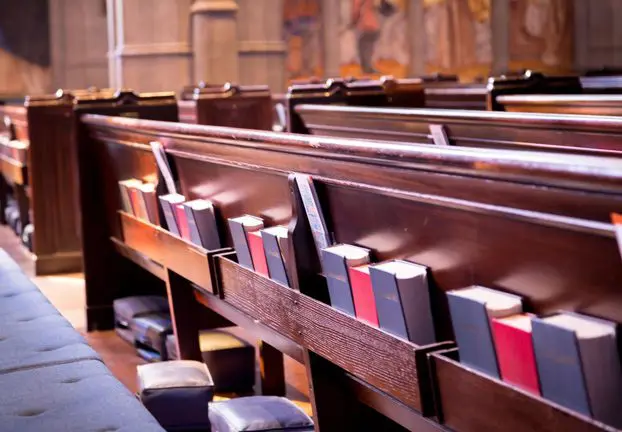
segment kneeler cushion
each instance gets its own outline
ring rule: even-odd
[[[244,392],[252,390],[255,383],[256,356],[254,347],[236,336],[226,331],[218,330],[207,330],[200,333],[199,339],[202,358],[208,367],[213,378],[216,392]],[[167,337],[166,345],[169,358],[178,358],[178,354],[176,349],[174,335]]]
[[[175,360],[137,366],[140,399],[145,406],[164,428],[170,431],[179,431],[205,428],[209,429],[208,404],[212,400],[214,392],[212,378],[205,364],[194,361]]]
[[[115,330],[119,336],[128,342],[134,344],[134,337],[129,327],[132,319],[143,315],[162,312],[168,312],[169,308],[167,298],[160,296],[132,296],[114,300],[113,305],[115,320]]]
[[[7,431],[34,432],[60,431],[67,432],[101,432],[105,431],[126,432],[163,432],[162,428],[140,403],[109,371],[100,360],[85,360],[24,370],[0,375],[0,387],[5,390],[0,392],[0,430]]]
[[[313,422],[307,414],[286,398],[274,396],[252,396],[211,403],[209,410],[209,415],[212,426],[212,432],[293,431],[314,431]]]

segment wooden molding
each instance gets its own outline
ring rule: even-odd
[[[108,56],[117,58],[120,57],[131,57],[154,56],[188,56],[192,54],[192,50],[190,46],[187,42],[168,42],[164,43],[144,44],[130,44],[120,45],[113,50],[109,52]]]
[[[194,2],[191,8],[191,13],[194,14],[202,13],[219,12],[237,12],[238,8],[237,3],[233,0],[201,0]]]

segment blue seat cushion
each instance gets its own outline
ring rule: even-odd
[[[36,287],[34,291],[16,292],[0,292],[0,333],[13,323],[21,321],[46,316],[59,316],[58,311]]]
[[[211,403],[209,409],[209,417],[212,427],[212,432],[240,432],[263,431],[314,431],[313,422],[307,414],[286,398],[274,396],[252,396]]]
[[[91,359],[99,360],[100,356],[89,346],[81,335],[63,318],[59,316],[47,316],[21,322],[17,325],[0,325],[0,374],[46,365],[59,364]]]
[[[87,360],[68,364],[51,366],[27,370],[0,375],[0,388],[6,389],[0,393],[0,429],[4,431],[37,432],[43,431],[84,432],[136,432],[164,432],[157,422],[139,402],[108,370],[100,361]]]

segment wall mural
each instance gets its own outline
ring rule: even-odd
[[[570,71],[573,67],[573,17],[572,2],[565,0],[511,0],[510,7],[510,69],[516,70],[528,68],[544,71]]]
[[[20,0],[18,8],[15,2],[8,0],[0,0],[0,64],[0,93],[22,94],[31,93],[43,93],[49,91],[51,85],[48,6],[46,0]]]
[[[426,40],[426,71],[430,73],[439,72],[457,74],[464,80],[470,80],[487,77],[492,66],[492,50],[490,16],[491,0],[424,0],[424,16]]]
[[[323,76],[323,49],[320,0],[284,0],[284,39],[287,45],[287,76],[289,81]]]
[[[341,0],[340,33],[340,72],[342,76],[368,76],[391,75],[398,77],[403,77],[407,76],[409,61],[409,49],[405,0]]]

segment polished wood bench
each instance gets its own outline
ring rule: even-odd
[[[577,154],[618,156],[622,151],[622,121],[618,117],[531,113],[470,111],[462,110],[400,109],[331,106],[326,105],[302,105],[297,108],[298,115],[302,118],[307,129],[314,135],[426,144],[443,144],[443,139],[435,138],[431,130],[442,128],[447,138],[446,143],[452,146],[573,153]]]
[[[197,124],[245,128],[263,130],[271,130],[273,125],[272,104],[270,89],[265,85],[250,85],[242,86],[229,83],[219,85],[202,82],[195,86],[187,86],[182,91],[178,103],[181,122]]]
[[[20,141],[26,148],[25,160],[2,162],[3,178],[9,182],[18,200],[23,227],[28,220],[34,225],[33,246],[36,274],[45,274],[81,271],[82,267],[81,243],[78,226],[80,218],[78,192],[77,154],[81,137],[84,132],[80,119],[83,114],[92,113],[171,120],[177,121],[177,106],[173,93],[135,94],[129,91],[115,92],[109,89],[86,89],[88,90],[59,91],[53,95],[27,97],[23,105],[4,105],[3,110],[9,129],[13,131],[11,139]]]
[[[321,429],[422,430],[480,431],[493,429],[548,431],[553,424],[567,431],[609,431],[598,423],[471,370],[458,362],[444,292],[478,283],[526,296],[529,311],[541,314],[569,308],[622,323],[622,305],[618,293],[622,270],[610,214],[622,205],[622,160],[611,158],[470,148],[445,148],[398,143],[380,143],[97,116],[85,116],[90,138],[83,148],[98,156],[81,158],[83,188],[82,205],[89,329],[112,326],[111,302],[115,297],[150,289],[167,289],[181,357],[198,358],[197,334],[207,310],[214,327],[217,315],[253,331],[271,347],[264,352],[266,382],[281,381],[279,350],[306,364],[316,423]],[[333,240],[372,248],[378,261],[402,257],[430,267],[434,282],[433,301],[438,344],[417,347],[339,312],[326,304],[326,287],[293,173],[311,174]],[[148,143],[155,139],[164,143],[171,163],[175,166],[181,190],[189,199],[209,198],[218,210],[219,228],[227,247],[233,246],[225,219],[247,213],[263,217],[267,225],[288,224],[290,235],[290,269],[294,290],[240,267],[230,249],[211,251],[193,245],[160,228],[121,211],[117,182],[129,177],[150,178],[158,171]]]

